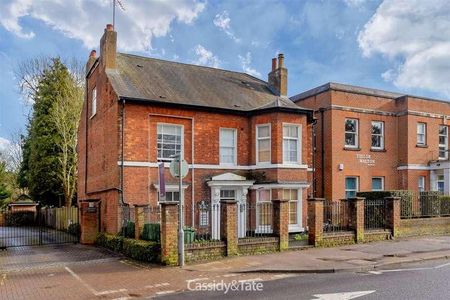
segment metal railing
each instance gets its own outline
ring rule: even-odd
[[[444,196],[442,192],[436,191],[424,191],[417,193],[412,191],[408,196],[402,197],[401,202],[401,219],[420,218],[441,217],[450,216],[450,196]]]
[[[220,240],[220,221],[221,207],[219,203],[213,204],[209,201],[200,201],[193,206],[187,205],[183,206],[183,211],[185,219],[184,236],[185,236],[184,240],[185,244],[200,243],[210,241],[215,241]]]
[[[387,201],[384,199],[366,199],[364,202],[364,228],[368,230],[379,229],[387,229]]]
[[[271,236],[273,233],[273,206],[272,202],[259,202],[261,203],[245,204],[241,204],[238,206],[240,210],[238,213],[238,223],[242,216],[240,213],[245,213],[245,237],[256,237]]]
[[[338,201],[325,201],[323,209],[323,222],[324,220],[323,229],[323,233],[341,232],[350,230],[349,225],[349,202],[344,200]]]

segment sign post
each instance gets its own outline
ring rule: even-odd
[[[182,179],[187,175],[188,171],[188,166],[186,162],[182,157],[181,151],[180,153],[173,156],[173,159],[170,165],[170,172],[172,176],[179,179],[179,206],[178,213],[179,211],[178,234],[178,258],[180,266],[184,266],[184,228],[183,230],[184,222],[184,192],[182,184]]]

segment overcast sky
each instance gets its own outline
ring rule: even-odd
[[[285,60],[289,73],[288,95],[292,95],[331,81],[383,89],[443,99],[450,99],[450,0],[323,0],[297,1],[252,0],[242,1],[122,0],[125,11],[117,9],[116,22],[119,51],[147,56],[246,72],[266,80],[271,64],[271,58],[280,52],[285,54]],[[13,74],[14,66],[21,60],[41,55],[49,55],[86,60],[91,49],[97,49],[105,24],[111,23],[112,0],[0,0],[0,147],[7,145],[12,133],[25,128],[27,112],[30,108],[18,93],[16,81]]]

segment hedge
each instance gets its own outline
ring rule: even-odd
[[[366,198],[367,200],[371,200],[382,199],[386,197],[400,197],[401,216],[411,216],[413,212],[413,202],[415,195],[414,191],[402,190],[393,190],[391,191],[381,191],[359,192],[358,191],[357,196]]]
[[[99,233],[96,239],[96,245],[99,246],[104,247],[113,251],[124,254],[126,256],[136,260],[148,262],[160,262],[160,244],[154,242],[138,240],[127,238],[121,236],[108,234],[104,233]]]
[[[16,212],[6,213],[6,225],[9,226],[31,226],[36,225],[35,213],[30,211],[20,211]]]
[[[141,237],[143,240],[150,241],[160,242],[160,224],[156,223],[146,223],[148,224],[144,224],[143,231]]]

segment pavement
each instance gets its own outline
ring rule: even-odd
[[[435,259],[450,258],[450,236],[429,236],[427,237],[401,239],[384,241],[331,248],[309,248],[302,250],[254,256],[240,256],[212,262],[188,266],[184,269],[194,271],[222,271],[248,273],[270,272],[275,273],[332,273],[346,271],[363,271],[392,266]]]
[[[182,268],[139,263],[101,248],[76,244],[69,244],[10,248],[6,251],[0,251],[0,299],[24,299],[139,299],[179,293],[187,290],[190,285],[199,283],[222,282],[226,283],[237,282],[263,282],[267,284],[274,280],[301,276],[305,278],[314,277],[321,273],[331,273],[345,271],[352,273],[364,270],[378,270],[392,266],[415,262],[421,262],[450,257],[450,236],[434,236],[381,242],[333,248],[318,248],[255,256],[242,256],[224,259],[219,261],[186,266]]]

